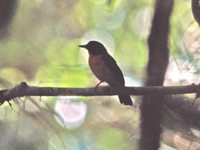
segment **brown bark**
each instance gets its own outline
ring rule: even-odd
[[[168,39],[170,27],[170,17],[174,1],[172,0],[155,0],[155,8],[151,31],[148,39],[149,55],[146,74],[146,78],[145,85],[148,86],[162,86],[163,84],[166,71],[168,64],[169,54],[168,43]],[[159,94],[144,96],[141,106],[141,125],[140,123],[141,131],[141,136],[139,146],[139,150],[158,150],[160,146],[160,136],[162,131],[161,126],[162,119],[163,117],[162,113],[164,101],[164,96],[161,92]]]

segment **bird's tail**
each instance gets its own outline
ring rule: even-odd
[[[128,105],[132,105],[132,101],[130,95],[120,95],[118,96],[121,104]]]

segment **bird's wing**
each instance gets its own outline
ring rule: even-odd
[[[114,59],[113,58],[113,57],[108,54],[109,55],[103,55],[102,58],[103,59],[105,63],[111,71],[113,74],[113,78],[116,80],[114,81],[124,85],[125,81],[124,82],[124,78],[121,70]],[[110,84],[112,84],[111,82]]]

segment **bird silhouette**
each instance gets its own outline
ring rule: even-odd
[[[84,45],[80,45],[78,46],[87,49],[89,54],[89,61],[88,59],[89,65],[93,73],[100,81],[98,85],[95,87],[97,87],[103,82],[107,82],[110,87],[117,89],[121,89],[125,88],[125,84],[124,77],[121,70],[112,56],[109,55],[104,45],[97,41],[90,41],[88,44]],[[132,101],[130,95],[120,95],[122,94],[118,95],[121,104],[128,105],[132,105]]]

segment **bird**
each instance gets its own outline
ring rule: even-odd
[[[98,87],[102,82],[106,82],[109,86],[115,89],[120,89],[125,88],[125,82],[123,74],[121,70],[114,59],[107,51],[103,44],[97,41],[90,41],[85,45],[79,45],[80,48],[84,48],[88,51],[89,55],[88,63],[89,63],[90,68],[93,73],[100,81],[97,85],[96,87]],[[132,101],[130,95],[125,95],[119,94],[121,95],[118,95],[120,103],[126,105],[132,105]]]

